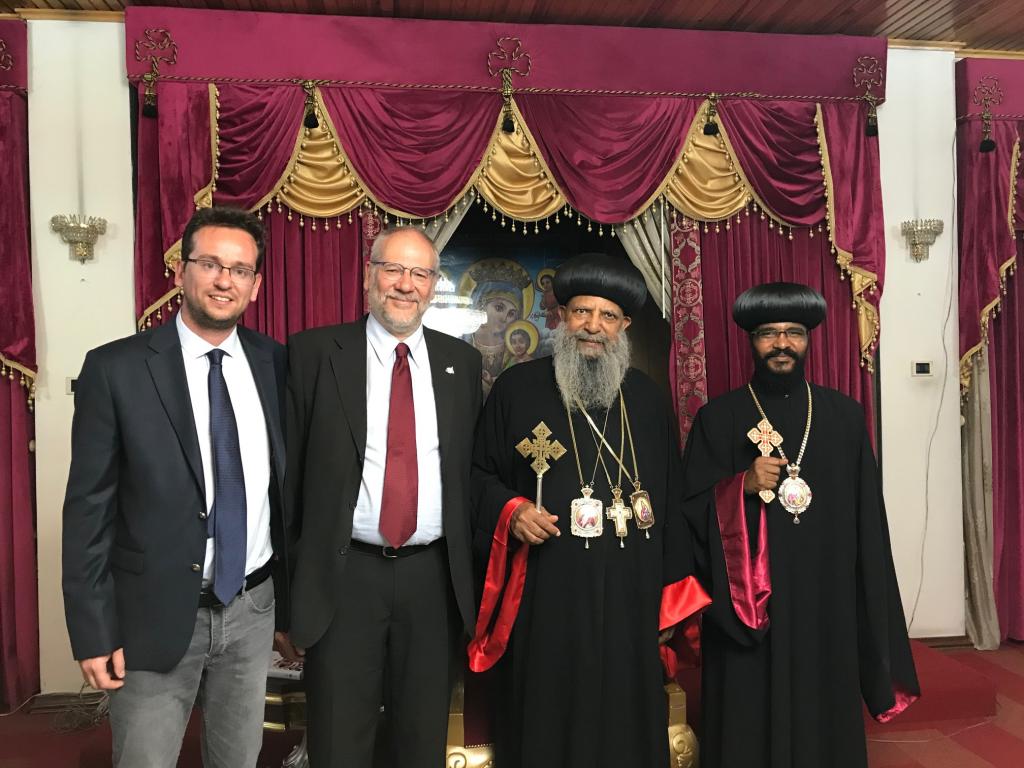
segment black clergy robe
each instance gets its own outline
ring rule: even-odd
[[[715,399],[698,411],[684,455],[685,512],[694,534],[698,575],[714,602],[702,618],[703,674],[701,760],[703,768],[863,768],[867,765],[862,699],[873,716],[885,722],[920,695],[893,564],[880,480],[860,405],[837,391],[813,385],[813,423],[800,469],[814,496],[797,526],[777,498],[763,508],[767,542],[758,537],[763,512],[759,497],[742,493],[742,475],[760,453],[746,434],[761,418],[746,386]],[[790,392],[770,392],[755,379],[754,387],[770,422],[783,437],[782,447],[791,462],[796,461],[807,420],[807,388],[802,380]],[[759,551],[767,558],[767,569],[759,580]]]
[[[529,548],[524,591],[507,652],[499,663],[494,764],[503,768],[577,768],[668,765],[667,708],[658,643],[659,626],[678,621],[707,603],[692,573],[692,547],[681,509],[679,458],[675,419],[651,379],[630,368],[622,387],[637,454],[640,481],[650,495],[656,520],[647,538],[631,519],[622,549],[611,521],[605,518],[603,536],[585,541],[570,533],[570,502],[582,495],[566,410],[555,382],[552,359],[546,358],[511,367],[500,376],[490,394],[478,425],[474,456],[474,487],[480,555],[486,562],[489,544],[502,512],[515,497],[535,498],[536,474],[516,447],[542,420],[567,451],[543,477],[543,507],[557,516],[561,536]],[[573,417],[580,462],[587,481],[594,475],[597,450],[585,417],[577,412]],[[608,414],[606,440],[618,452],[621,439],[618,399]],[[593,494],[608,507],[612,497],[603,469],[598,465]],[[614,484],[620,470],[606,450],[605,461]],[[604,424],[606,413],[590,413],[599,427]],[[623,477],[624,500],[634,488]],[[627,446],[626,468],[633,473],[633,463]],[[513,539],[510,547],[526,546]]]

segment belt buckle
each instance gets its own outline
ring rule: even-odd
[[[398,557],[397,549],[391,546],[383,546],[381,549],[381,553],[383,557],[390,559],[394,559]]]

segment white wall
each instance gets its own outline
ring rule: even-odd
[[[86,352],[94,346],[133,332],[133,215],[131,193],[129,94],[124,71],[124,27],[121,23],[30,21],[28,27],[30,62],[28,103],[33,280],[39,371],[35,409],[41,670],[43,692],[77,691],[83,681],[70,651],[64,622],[60,564],[61,510],[70,456],[70,430],[74,399],[65,393],[65,379],[76,376]],[[79,213],[107,219],[107,233],[98,240],[94,261],[83,265],[70,258],[70,250],[48,226],[52,215]]]
[[[889,49],[885,103],[878,112],[887,258],[881,313],[882,330],[880,352],[882,451],[884,488],[897,573],[912,637],[960,636],[965,634],[957,327],[957,270],[954,137],[955,131],[954,55],[947,51]],[[913,262],[899,227],[902,221],[916,218],[942,219],[945,229],[931,248],[928,261]],[[933,375],[929,378],[911,377],[912,361],[932,361]]]

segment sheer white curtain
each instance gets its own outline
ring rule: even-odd
[[[993,524],[991,403],[988,358],[988,349],[984,348],[972,361],[971,386],[965,406],[962,433],[962,492],[965,548],[966,628],[968,636],[975,647],[981,650],[996,650],[1000,644],[1000,631],[994,596],[993,565]]]
[[[671,224],[669,217],[671,212],[668,206],[661,202],[651,207],[649,215],[640,216],[614,228],[628,256],[644,277],[649,292],[664,316],[671,310],[672,296],[671,248],[670,240]]]

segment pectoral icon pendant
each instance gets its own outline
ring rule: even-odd
[[[585,539],[585,545],[589,550],[589,539],[602,536],[603,530],[603,503],[598,499],[592,498],[593,490],[589,485],[584,485],[581,489],[582,497],[572,500],[570,510],[570,529],[572,534]]]

